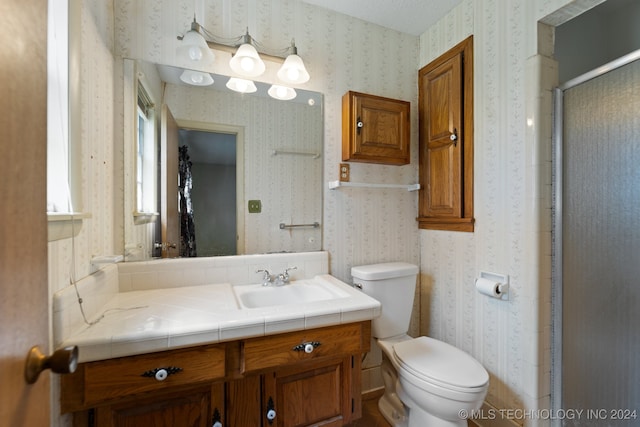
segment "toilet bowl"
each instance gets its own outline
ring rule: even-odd
[[[379,409],[388,422],[395,426],[422,427],[427,426],[442,427],[467,426],[467,420],[460,414],[469,414],[481,406],[489,386],[489,375],[482,365],[467,353],[447,343],[425,336],[414,338],[407,335],[418,269],[417,266],[405,263],[386,263],[351,268],[354,281],[364,292],[380,301],[382,305],[382,315],[372,321],[372,334],[383,353],[382,374],[385,385],[385,391],[379,402]]]

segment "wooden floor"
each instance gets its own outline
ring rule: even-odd
[[[375,394],[371,397],[364,397],[362,403],[362,418],[347,425],[346,427],[392,427],[381,414],[378,409],[378,401],[380,397],[380,394]]]

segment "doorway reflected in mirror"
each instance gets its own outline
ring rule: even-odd
[[[237,237],[236,228],[237,220],[236,139],[235,134],[213,132],[189,129],[179,129],[179,140],[181,157],[179,190],[181,199],[181,257],[237,255]]]

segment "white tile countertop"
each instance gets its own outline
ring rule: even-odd
[[[223,283],[121,292],[117,292],[102,306],[96,310],[96,315],[90,321],[101,320],[91,325],[83,325],[61,341],[60,346],[77,345],[79,349],[79,362],[85,362],[233,340],[373,319],[381,314],[381,306],[379,302],[330,275],[322,274],[311,279],[338,290],[335,298],[292,304],[282,304],[256,308],[247,308],[238,298],[233,286],[252,286]],[[295,286],[294,282],[283,286]]]

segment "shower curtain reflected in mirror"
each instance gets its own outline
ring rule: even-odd
[[[197,257],[196,244],[195,227],[193,211],[192,196],[192,187],[193,183],[192,174],[192,163],[189,155],[187,146],[179,146],[179,181],[178,185],[180,218],[180,228],[181,232],[180,239],[180,257]]]

